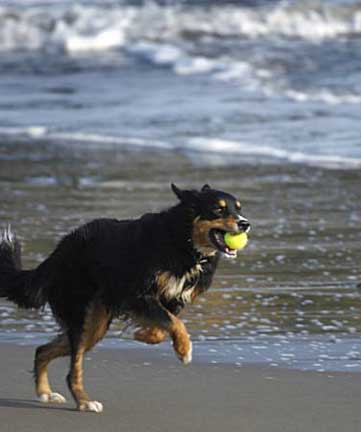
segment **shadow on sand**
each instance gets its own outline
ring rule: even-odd
[[[45,409],[69,411],[73,411],[76,410],[62,405],[54,404],[45,404],[34,400],[18,399],[6,398],[0,398],[0,407],[7,408],[14,408],[37,409]]]

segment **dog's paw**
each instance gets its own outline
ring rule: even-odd
[[[103,410],[103,404],[97,401],[84,401],[79,404],[78,409],[79,411],[92,412],[101,413]]]
[[[41,402],[46,403],[50,402],[51,403],[65,403],[66,401],[66,400],[61,394],[54,392],[50,392],[52,393],[44,393],[40,395],[39,394],[38,400]]]
[[[179,358],[184,365],[187,365],[192,362],[192,350],[193,350],[191,341],[189,341],[189,346],[187,351],[182,353],[178,352],[177,353],[178,358]]]

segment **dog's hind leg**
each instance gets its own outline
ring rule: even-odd
[[[69,337],[71,349],[71,366],[69,374],[67,376],[67,381],[69,389],[77,405],[78,410],[83,411],[90,411],[98,413],[103,411],[103,406],[100,402],[90,399],[83,386],[83,361],[84,353],[92,348],[105,334],[109,326],[111,318],[104,306],[100,304],[93,303],[88,309],[83,327],[79,331],[72,329],[69,333]]]
[[[64,334],[57,337],[47,344],[38,347],[35,354],[34,371],[36,388],[36,392],[40,401],[45,402],[49,402],[64,403],[66,400],[61,394],[52,392],[48,379],[48,366],[51,361],[59,357],[69,355],[70,351],[68,337]]]

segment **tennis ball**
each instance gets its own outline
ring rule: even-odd
[[[224,235],[224,239],[225,243],[229,248],[234,249],[242,249],[246,246],[248,241],[248,237],[246,233],[244,232],[238,234],[234,233],[230,233],[228,232]]]

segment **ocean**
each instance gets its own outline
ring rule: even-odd
[[[244,363],[251,362],[324,371],[335,370],[361,371],[360,320],[361,199],[361,2],[355,0],[243,1],[135,1],[1,0],[0,9],[0,225],[11,224],[24,245],[24,266],[31,267],[42,261],[66,232],[95,217],[134,217],[148,211],[164,208],[176,202],[168,186],[172,181],[183,187],[201,187],[205,182],[238,195],[253,226],[249,245],[236,260],[222,262],[212,290],[183,316],[196,343],[195,361]],[[9,303],[0,302],[0,340],[19,343],[37,343],[58,331],[49,311],[19,311]],[[103,344],[120,349],[124,344],[138,346],[117,321]],[[168,345],[158,348],[161,355],[171,355]]]

